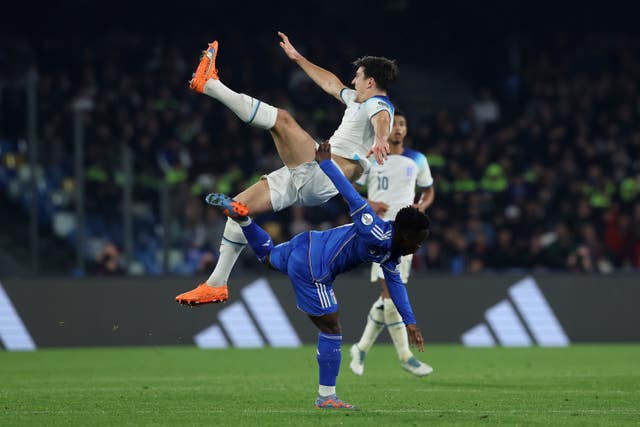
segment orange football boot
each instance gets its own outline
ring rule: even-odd
[[[358,408],[350,404],[345,402],[340,399],[334,394],[334,395],[323,397],[318,396],[318,397],[315,403],[315,407],[319,409],[338,409],[355,410],[359,410]]]
[[[192,90],[203,94],[206,82],[210,79],[218,80],[219,78],[215,62],[218,52],[218,41],[213,41],[203,53],[201,57],[200,62],[190,81],[189,87]]]
[[[184,305],[196,306],[213,303],[227,302],[228,298],[228,291],[227,284],[216,288],[205,283],[202,283],[192,290],[181,294],[176,297],[177,302]]]
[[[236,201],[222,193],[210,193],[205,198],[206,203],[216,207],[221,210],[223,214],[232,219],[242,219],[249,215],[249,209],[247,205]]]

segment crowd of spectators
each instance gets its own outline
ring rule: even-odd
[[[640,74],[640,45],[625,39],[594,39],[582,45],[543,50],[526,60],[517,75],[511,75],[499,101],[485,91],[471,107],[467,117],[453,117],[444,110],[414,130],[414,145],[426,152],[434,167],[438,197],[433,209],[434,232],[423,258],[428,266],[439,266],[461,272],[520,268],[598,272],[606,273],[618,268],[640,268],[640,91],[638,85]]]
[[[436,199],[431,211],[432,235],[414,259],[414,269],[459,273],[515,269],[534,269],[602,272],[640,268],[640,50],[638,40],[623,38],[594,38],[577,46],[560,44],[528,52],[517,67],[507,70],[504,77],[478,89],[464,110],[409,111],[409,146],[426,153],[435,179]],[[186,86],[204,40],[184,38],[178,43],[114,32],[83,48],[81,40],[46,40],[38,45],[14,41],[5,49],[12,61],[6,67],[5,80],[14,80],[30,65],[37,68],[41,153],[45,177],[57,176],[50,194],[57,204],[53,216],[73,213],[73,164],[71,110],[78,99],[92,108],[84,114],[86,138],[86,201],[90,239],[87,252],[97,274],[123,273],[122,211],[123,147],[131,147],[134,160],[134,251],[129,273],[162,273],[162,239],[169,239],[169,270],[181,274],[206,273],[215,265],[224,218],[203,204],[203,195],[211,191],[235,194],[281,164],[268,133],[245,126],[234,115],[209,98],[189,92]],[[304,128],[314,137],[328,138],[341,120],[342,106],[316,88],[281,52],[271,37],[263,37],[249,47],[242,36],[229,35],[222,46],[219,69],[227,85],[291,111]],[[297,208],[257,218],[279,242],[305,229],[336,226],[349,220],[341,200],[335,199],[320,208]],[[320,44],[308,47],[298,42],[313,60],[350,82],[352,70],[348,62],[359,54],[355,45],[342,41],[329,51]],[[168,185],[170,220],[162,226],[160,193],[165,181]],[[10,88],[4,90],[3,111],[20,111],[18,96]],[[68,230],[54,220],[52,232],[73,234]],[[246,250],[245,268],[259,267]],[[20,168],[20,152],[11,163]]]

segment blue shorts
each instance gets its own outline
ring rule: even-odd
[[[337,312],[338,308],[337,300],[332,288],[332,282],[322,283],[313,278],[309,264],[310,257],[309,242],[309,232],[304,232],[297,235],[289,241],[275,246],[270,253],[269,259],[272,266],[279,271],[289,276],[296,296],[297,307],[305,313],[316,316]]]

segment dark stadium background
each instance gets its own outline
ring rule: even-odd
[[[341,106],[301,77],[297,68],[279,51],[275,31],[282,29],[311,60],[337,73],[346,83],[351,80],[351,60],[368,53],[397,58],[402,72],[391,98],[409,115],[409,145],[426,153],[435,177],[436,200],[431,211],[434,236],[415,259],[414,268],[421,272],[550,271],[607,272],[640,268],[640,205],[638,201],[640,144],[640,53],[635,8],[591,3],[502,2],[486,4],[400,0],[339,2],[314,0],[302,2],[113,2],[65,1],[7,4],[1,16],[0,181],[0,271],[5,276],[37,273],[61,275],[164,274],[206,275],[215,262],[222,219],[204,208],[201,196],[212,189],[234,193],[280,164],[267,133],[251,130],[210,99],[190,93],[185,85],[207,40],[221,40],[220,70],[227,85],[290,109],[315,138],[328,138],[341,117]],[[321,208],[292,209],[258,219],[281,241],[308,227],[326,227],[347,221],[342,203],[337,199]],[[95,105],[84,117],[84,140],[86,247],[81,256],[76,255],[73,101],[80,98]],[[39,75],[37,97],[38,227],[32,221],[32,212],[25,80],[32,65]],[[132,204],[123,203],[123,149],[132,147],[134,182]],[[474,119],[473,109],[499,106],[499,117],[480,123]],[[245,250],[240,270],[261,268]],[[132,226],[129,235],[124,224],[129,211]],[[163,174],[171,180],[163,194]]]

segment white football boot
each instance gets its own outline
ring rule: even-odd
[[[418,360],[413,356],[405,362],[401,362],[401,367],[414,375],[419,376],[424,376],[428,375],[433,372],[433,368],[429,365]]]
[[[357,344],[353,344],[350,350],[351,360],[349,367],[355,375],[362,376],[364,372],[364,361],[366,353],[362,351],[358,348]]]

